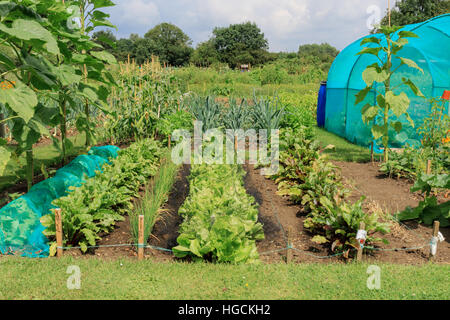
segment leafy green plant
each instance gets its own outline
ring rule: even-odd
[[[430,100],[431,107],[431,111],[429,115],[424,119],[424,123],[418,128],[418,132],[422,137],[422,144],[424,148],[431,148],[433,151],[446,144],[447,136],[449,132],[450,124],[450,119],[449,115],[445,113],[446,108],[445,104],[446,100],[434,98]]]
[[[243,184],[244,171],[241,166],[221,165],[194,165],[190,177],[190,192],[189,196],[179,211],[185,220],[180,227],[180,235],[177,240],[179,245],[173,248],[175,256],[181,258],[189,256],[195,260],[209,259],[219,262],[242,263],[254,263],[259,261],[255,241],[264,238],[262,226],[258,221],[258,212],[253,197],[247,194]]]
[[[280,171],[272,177],[278,185],[278,195],[287,196],[292,202],[303,205],[303,212],[307,217],[303,224],[314,236],[312,241],[322,244],[330,243],[332,251],[344,252],[355,246],[355,238],[361,222],[365,222],[368,233],[387,232],[387,225],[379,222],[379,215],[375,213],[369,214],[365,213],[362,207],[362,199],[353,205],[345,200],[350,193],[344,186],[336,167],[324,158],[318,143],[309,134],[308,128],[300,127],[297,130],[283,128],[280,141]],[[370,236],[367,243],[375,243],[382,240]]]
[[[186,111],[183,110],[170,114],[165,115],[157,121],[156,127],[158,131],[158,133],[162,135],[167,138],[170,135],[177,129],[185,129],[190,131],[193,130],[193,121],[192,114]]]
[[[379,222],[380,216],[376,211],[368,215],[362,208],[364,197],[355,203],[351,204],[345,201],[336,203],[324,196],[320,201],[326,210],[320,214],[313,214],[304,221],[304,227],[316,234],[315,241],[321,243],[331,243],[331,247],[332,251],[336,251],[343,252],[349,250],[349,248],[358,248],[356,237],[360,224],[364,221],[367,234],[365,246],[381,242],[388,243],[383,239],[373,237],[374,233],[378,232],[385,234],[389,232],[389,224]]]
[[[295,203],[302,204],[306,213],[324,210],[321,201],[323,198],[336,199],[344,197],[347,192],[343,186],[336,171],[336,167],[322,158],[320,154],[320,148],[318,142],[312,139],[307,138],[307,131],[304,127],[303,131],[299,130],[286,129],[282,131],[280,150],[280,169],[278,173],[272,177],[278,185],[279,190],[278,195],[287,196]]]
[[[225,115],[223,116],[223,120],[224,126],[228,129],[238,130],[239,129],[246,129],[251,126],[251,110],[246,100],[242,98],[239,104],[236,99],[232,98],[229,101],[229,106],[226,111]]]
[[[80,246],[83,252],[87,251],[88,246],[94,246],[100,238],[99,233],[112,231],[116,221],[123,221],[123,215],[132,211],[133,207],[131,200],[138,192],[140,187],[146,183],[148,178],[156,174],[163,151],[159,143],[151,139],[147,139],[135,143],[128,148],[119,152],[119,156],[110,165],[106,164],[103,168],[103,172],[88,180],[79,188],[71,187],[68,195],[53,201],[54,206],[61,207],[64,242],[65,246]],[[54,213],[41,217],[41,224],[46,227],[44,234],[52,240],[55,236],[55,224]],[[56,250],[56,243],[52,242],[50,249],[50,255],[54,254]]]
[[[439,205],[436,195],[431,196],[432,191],[436,189],[443,189],[450,190],[450,174],[445,174],[435,175],[421,174],[414,185],[411,189],[411,192],[420,191],[426,195],[425,200],[420,202],[418,207],[414,209],[410,207],[397,215],[399,221],[411,220],[418,219],[422,222],[428,225],[432,225],[436,220],[440,221],[442,227],[446,227],[450,226],[450,201],[440,204]]]
[[[222,112],[222,106],[220,103],[216,102],[214,97],[210,96],[204,98],[191,99],[189,106],[191,112],[196,120],[202,122],[204,131],[221,127],[222,121],[221,122]]]
[[[279,100],[275,98],[276,99],[267,99],[263,98],[257,99],[255,93],[254,95],[253,102],[254,104],[252,113],[254,121],[254,129],[263,129],[267,130],[268,137],[270,137],[272,131],[280,128],[280,125],[285,113],[284,108],[279,105]]]
[[[367,88],[360,91],[356,96],[355,106],[364,101],[369,92],[375,91],[377,95],[376,100],[376,105],[366,104],[361,110],[363,122],[368,123],[372,122],[371,129],[373,136],[375,140],[382,139],[382,143],[384,147],[384,161],[389,161],[389,128],[391,127],[398,133],[402,132],[403,124],[398,119],[402,116],[406,117],[413,127],[414,123],[407,111],[410,104],[410,100],[404,91],[397,95],[394,91],[398,87],[391,87],[391,79],[401,66],[405,65],[418,70],[423,73],[423,70],[412,60],[400,57],[398,53],[408,42],[408,38],[419,37],[411,31],[399,31],[402,27],[381,27],[380,31],[386,39],[386,44],[378,37],[372,37],[366,38],[361,42],[361,46],[366,46],[357,55],[369,54],[375,56],[379,61],[367,67],[362,76]],[[412,90],[414,94],[420,97],[425,97],[410,79],[403,77],[401,85],[408,87]],[[376,84],[380,82],[383,87],[381,92]],[[394,68],[395,64],[398,59],[398,66]]]
[[[28,186],[31,187],[32,181],[33,146],[43,135],[50,136],[48,126],[54,127],[59,125],[62,136],[60,147],[64,161],[67,149],[70,145],[66,135],[67,129],[67,116],[70,110],[78,107],[76,101],[81,97],[88,99],[96,108],[104,109],[110,86],[115,82],[106,69],[105,64],[115,63],[114,57],[81,33],[79,28],[72,20],[77,17],[71,12],[69,3],[47,0],[16,0],[0,2],[0,33],[3,40],[0,46],[0,63],[1,79],[11,84],[11,89],[6,92],[0,92],[0,101],[6,108],[9,118],[13,138],[19,145],[14,151],[17,155],[27,152]],[[12,153],[8,148],[0,145],[0,169],[3,171]],[[80,64],[85,64],[90,71],[86,78],[93,83],[82,83],[82,73],[79,69]],[[79,130],[90,132],[83,124],[83,120],[80,116],[76,121]],[[59,144],[55,138],[54,143]]]

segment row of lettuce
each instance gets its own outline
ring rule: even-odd
[[[255,241],[264,239],[263,227],[258,221],[258,209],[254,198],[247,193],[244,184],[245,170],[239,165],[193,165],[190,177],[190,194],[179,211],[184,220],[180,227],[180,235],[177,240],[179,245],[173,248],[174,256],[181,258],[190,257],[194,261],[205,259],[216,262],[241,263],[253,263],[258,261],[259,257]]]

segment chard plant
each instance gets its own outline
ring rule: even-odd
[[[366,104],[361,110],[363,122],[371,125],[372,136],[375,140],[382,139],[382,143],[384,147],[384,161],[387,162],[389,158],[389,137],[388,132],[390,126],[398,133],[402,132],[403,124],[397,119],[404,115],[413,127],[414,123],[407,111],[411,101],[405,92],[397,94],[393,91],[404,84],[412,90],[414,94],[420,97],[425,97],[417,86],[408,78],[403,77],[400,85],[392,86],[391,80],[395,73],[404,65],[417,70],[423,73],[423,70],[412,60],[401,57],[398,54],[408,42],[408,38],[419,38],[416,34],[410,31],[398,31],[402,28],[395,26],[393,27],[381,27],[380,32],[385,36],[386,42],[376,37],[372,37],[366,38],[361,42],[361,46],[365,46],[357,55],[364,55],[366,54],[375,56],[379,61],[373,64],[368,66],[362,75],[363,79],[366,84],[366,88],[360,91],[356,96],[355,106],[364,101],[370,91],[376,91],[376,105]],[[393,63],[395,58],[399,59],[400,63],[395,68]],[[385,92],[380,91],[375,83],[380,83]],[[377,124],[375,120],[378,116],[382,119],[381,124]]]

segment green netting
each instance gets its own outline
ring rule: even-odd
[[[51,209],[55,208],[51,203],[56,199],[66,195],[70,186],[80,186],[88,178],[94,177],[97,172],[101,171],[103,165],[118,156],[119,148],[114,146],[104,146],[100,147],[92,147],[88,154],[79,156],[68,165],[58,170],[53,178],[48,179],[33,186],[27,194],[8,204],[0,210],[0,254],[19,254],[28,257],[46,257],[49,253],[49,248],[46,237],[41,233],[45,229],[41,224],[39,219],[44,215],[49,214]]]
[[[355,106],[355,95],[366,86],[362,78],[362,72],[370,65],[377,62],[376,57],[369,55],[356,55],[362,48],[360,44],[363,38],[345,48],[337,57],[333,63],[328,76],[325,128],[329,131],[341,136],[354,143],[364,146],[369,146],[372,141],[372,134],[368,127],[362,122],[361,113],[362,107],[368,103],[372,105],[376,105],[376,98],[375,91],[369,94],[363,102]],[[428,98],[441,97],[444,91],[450,89],[450,13],[432,19],[423,23],[405,26],[402,30],[410,30],[417,34],[420,38],[410,38],[409,43],[398,53],[403,57],[413,60],[424,70],[424,74],[417,70],[403,66],[398,69],[398,73],[391,80],[392,87],[399,85],[402,77],[410,78]],[[389,133],[391,138],[391,147],[400,147],[406,144],[415,145],[420,144],[420,138],[417,133],[416,128],[422,124],[424,118],[431,112],[431,105],[423,99],[415,96],[409,87],[400,85],[393,91],[398,94],[403,91],[407,93],[411,101],[408,111],[415,124],[415,128],[411,127],[405,117],[399,119],[404,125],[404,131],[399,135],[392,129]],[[386,39],[380,34],[366,36],[369,37],[376,36],[385,43]],[[397,59],[393,59],[394,69],[401,62]],[[385,91],[380,86],[376,90]],[[381,144],[379,140],[374,142]],[[381,118],[374,121],[379,122]]]

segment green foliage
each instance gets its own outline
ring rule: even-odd
[[[327,64],[327,65],[331,66],[331,64],[339,53],[339,51],[334,47],[327,43],[320,44],[308,44],[299,46],[298,55],[300,58],[315,57],[323,64]]]
[[[177,240],[179,245],[173,249],[175,256],[182,258],[189,256],[196,260],[209,259],[219,262],[242,263],[254,263],[259,261],[255,241],[264,238],[262,226],[258,221],[258,212],[253,197],[247,194],[243,183],[244,171],[241,166],[217,165],[194,165],[190,177],[190,192],[189,196],[179,211],[185,220],[180,227],[180,235]]]
[[[312,129],[316,124],[317,93],[318,92],[311,91],[302,95],[291,93],[282,93],[278,95],[279,100],[284,108],[284,117],[280,124],[281,128],[290,128],[294,130],[298,129],[301,127],[305,127],[311,132],[308,134],[313,135]]]
[[[254,95],[253,102],[254,104],[252,112],[254,121],[253,128],[267,130],[267,136],[270,137],[272,130],[276,130],[280,128],[280,125],[285,113],[284,109],[279,103],[278,99],[257,98]]]
[[[257,65],[265,62],[266,56],[266,51],[268,48],[268,42],[265,38],[259,27],[253,23],[247,22],[240,24],[235,24],[222,28],[218,27],[213,30],[213,37],[211,40],[218,54],[219,61],[226,63],[233,68],[239,67],[242,64],[246,64]]]
[[[440,173],[450,172],[450,154],[448,146],[442,146],[437,149],[433,149],[429,147],[419,149],[411,147],[406,147],[400,153],[394,152],[389,152],[389,160],[380,166],[380,171],[392,177],[401,178],[405,178],[413,180],[427,170],[428,160],[431,160],[431,169],[432,173],[442,174]]]
[[[423,22],[436,16],[450,12],[450,0],[399,0],[401,1],[396,1],[395,6],[391,13],[391,24],[401,26]],[[387,26],[389,22],[388,14],[381,21],[381,26]]]
[[[179,88],[179,80],[170,72],[161,70],[152,72],[145,66],[139,67],[133,64],[121,65],[120,80],[121,84],[117,91],[113,91],[112,102],[112,111],[111,115],[107,117],[104,127],[107,136],[115,142],[133,139],[140,139],[152,137],[155,133],[157,126],[164,130],[167,117],[179,111],[182,98]],[[182,121],[182,113],[179,113],[180,118],[178,120]]]
[[[194,116],[195,120],[203,122],[203,132],[210,129],[220,128],[222,124],[221,118],[222,116],[222,105],[216,101],[214,97],[209,96],[205,98],[195,97],[188,102],[188,104],[190,111]]]
[[[410,207],[398,214],[397,218],[401,221],[417,219],[427,225],[432,225],[434,221],[439,220],[441,227],[450,227],[450,201],[440,204],[439,205],[436,196],[430,196],[431,192],[436,189],[443,189],[450,190],[450,174],[441,174],[435,175],[421,174],[411,189],[411,192],[421,191],[421,192],[426,194],[425,200],[420,202],[418,207],[414,209]]]
[[[295,203],[301,204],[304,208],[305,213],[310,213],[316,211],[323,211],[323,204],[320,202],[322,198],[341,198],[347,193],[343,186],[336,171],[336,167],[329,162],[324,161],[320,154],[320,148],[318,142],[313,139],[309,130],[303,126],[295,130],[289,128],[282,130],[280,140],[280,169],[278,173],[272,177],[279,186],[278,195],[287,196]]]
[[[160,159],[164,152],[159,143],[150,139],[137,142],[128,148],[119,152],[119,157],[103,167],[103,172],[88,180],[80,187],[76,188],[72,187],[68,195],[54,201],[53,204],[62,209],[62,215],[64,242],[65,246],[80,246],[83,252],[87,251],[87,246],[95,246],[96,241],[100,239],[99,233],[111,231],[117,221],[122,221],[124,214],[130,213],[133,208],[132,199],[138,192],[140,187],[146,183],[149,177],[155,176],[159,166]],[[43,233],[52,239],[55,235],[55,222],[54,213],[41,217],[41,224],[47,228]],[[51,249],[51,254],[55,252],[56,244],[52,242]]]
[[[380,223],[378,213],[367,214],[363,211],[362,200],[352,205],[345,200],[350,193],[344,186],[335,166],[323,158],[318,142],[313,139],[306,127],[300,127],[296,130],[288,129],[282,129],[280,152],[280,171],[272,177],[278,185],[278,195],[286,196],[295,203],[303,205],[303,212],[308,217],[304,222],[305,228],[314,234],[313,241],[321,244],[330,243],[332,251],[344,252],[355,246],[355,238],[361,222],[365,222],[369,235],[378,232],[388,232],[387,225]],[[366,243],[374,243],[382,240],[369,236]]]
[[[192,115],[188,112],[184,110],[180,110],[172,114],[167,114],[163,115],[163,117],[159,119],[156,125],[159,134],[161,134],[166,138],[170,135],[176,130],[181,129],[185,129],[191,131],[193,130],[193,120]]]
[[[43,134],[49,136],[48,127],[60,124],[62,135],[61,149],[64,157],[66,152],[65,148],[69,143],[65,136],[68,112],[78,107],[76,102],[82,97],[88,100],[95,108],[104,109],[110,86],[114,84],[114,80],[105,67],[105,63],[114,63],[114,59],[88,38],[72,20],[80,16],[80,12],[76,10],[79,2],[64,3],[47,0],[31,1],[2,1],[0,32],[3,40],[0,46],[0,70],[2,74],[2,80],[12,84],[10,89],[0,94],[0,102],[5,106],[10,119],[9,127],[12,127],[13,138],[20,145],[15,150],[18,156],[24,151],[30,151]],[[87,136],[91,135],[92,125],[82,114],[76,118],[77,129],[85,132]],[[91,17],[92,28],[97,24],[104,23],[106,17]],[[83,63],[89,71],[83,83],[81,68]],[[0,169],[4,168],[7,153],[2,151]],[[107,5],[108,1],[97,2],[97,9]]]
[[[314,214],[305,220],[304,224],[306,228],[322,236],[327,242],[331,243],[332,251],[342,252],[351,248],[358,248],[358,243],[356,239],[357,232],[361,223],[364,222],[367,235],[365,245],[368,245],[380,242],[387,242],[380,238],[376,238],[372,235],[377,232],[385,234],[389,232],[388,224],[379,222],[380,216],[375,212],[368,214],[363,210],[363,198],[353,204],[346,202],[341,203],[337,205],[327,198],[322,198],[321,202],[326,210],[325,214]]]
[[[418,128],[418,134],[422,136],[422,143],[423,147],[427,148],[431,148],[434,150],[447,144],[448,143],[447,138],[449,132],[450,124],[450,119],[449,115],[445,113],[446,108],[445,105],[446,101],[444,100],[434,98],[430,100],[431,106],[431,113],[424,119],[424,123]]]
[[[245,99],[241,99],[240,103],[237,102],[237,100],[233,98],[229,100],[229,105],[223,118],[224,126],[228,129],[238,130],[239,129],[248,129],[253,125],[251,109]]]
[[[130,212],[130,220],[132,233],[136,243],[139,243],[139,216],[144,215],[144,242],[146,244],[152,232],[154,226],[162,211],[161,207],[168,199],[169,194],[175,181],[178,170],[178,166],[172,162],[167,157],[159,169],[152,182],[146,187],[144,195],[136,205],[136,208]]]
[[[191,57],[191,63],[199,67],[208,67],[214,64],[219,62],[219,56],[215,48],[214,44],[212,40],[208,40],[199,44],[198,45]]]
[[[376,105],[366,104],[361,110],[363,122],[371,125],[372,136],[376,140],[381,139],[384,147],[384,160],[388,162],[389,139],[389,128],[392,127],[399,135],[404,125],[397,119],[405,115],[412,127],[415,126],[407,111],[410,104],[410,100],[405,92],[396,95],[391,87],[391,78],[397,72],[398,67],[394,68],[394,59],[397,59],[401,66],[404,65],[418,70],[423,73],[423,71],[414,61],[397,56],[399,52],[408,42],[407,38],[418,37],[414,32],[399,31],[400,27],[382,27],[381,32],[385,35],[387,46],[378,37],[373,37],[365,38],[360,45],[364,47],[357,55],[362,55],[367,54],[375,56],[379,61],[367,67],[362,76],[367,86],[356,95],[355,105],[362,103],[370,92],[375,91],[377,94]],[[410,88],[418,97],[425,97],[410,79],[402,78],[402,85]],[[381,83],[384,88],[384,93],[377,89],[376,83]]]
[[[169,23],[161,23],[150,30],[145,34],[144,38],[152,42],[155,50],[150,52],[158,57],[161,61],[172,66],[180,66],[189,62],[193,49],[190,47],[191,43],[190,39],[181,29],[174,25]]]
[[[262,85],[271,84],[280,84],[288,82],[290,80],[287,71],[280,66],[272,64],[269,64],[259,69],[254,70],[251,75],[254,79]]]

